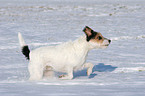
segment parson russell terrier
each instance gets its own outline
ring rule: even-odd
[[[76,40],[71,42],[67,42],[59,45],[53,46],[51,46],[41,47],[31,51],[31,53],[23,38],[21,34],[19,32],[18,34],[19,42],[22,49],[22,52],[29,61],[28,69],[30,74],[30,76],[29,80],[40,80],[44,78],[42,77],[54,75],[53,74],[54,71],[59,72],[63,72],[68,74],[59,76],[60,79],[73,79],[73,71],[78,70],[83,68],[87,68],[87,75],[90,75],[92,72],[93,66],[94,65],[90,63],[86,63],[86,58],[89,51],[89,50],[94,49],[103,48],[107,48],[107,47],[111,42],[112,41],[108,39],[103,37],[101,33],[97,32],[96,32],[87,26],[86,26],[83,31],[84,31],[85,35],[81,37]]]

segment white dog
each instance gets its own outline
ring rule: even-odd
[[[19,32],[18,34],[19,42],[22,48],[22,52],[26,57],[29,61],[28,69],[30,74],[30,80],[40,80],[45,76],[49,76],[53,74],[53,71],[62,72],[64,72],[68,74],[59,76],[60,79],[73,79],[73,71],[83,68],[87,68],[87,75],[90,75],[92,72],[93,66],[94,65],[90,63],[86,63],[86,58],[89,51],[90,50],[92,49],[105,48],[110,44],[111,40],[105,38],[99,33],[94,31],[90,28],[87,26],[86,26],[83,31],[84,31],[86,35],[81,37],[74,41],[65,43],[55,46],[53,46],[41,47],[31,51],[30,53],[30,51],[27,45],[26,45],[22,36]]]

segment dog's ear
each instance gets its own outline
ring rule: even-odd
[[[91,28],[90,29],[87,25],[83,30],[85,33],[87,37],[87,39],[86,37],[87,41],[90,41],[95,35],[96,37],[96,32],[94,32]]]
[[[83,30],[88,37],[92,35],[92,32],[93,30],[87,26],[83,29]]]

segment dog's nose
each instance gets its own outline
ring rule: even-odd
[[[111,40],[108,40],[109,43],[111,43]]]

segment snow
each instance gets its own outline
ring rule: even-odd
[[[36,0],[38,1],[30,0],[0,0],[0,96],[46,96],[44,95],[51,96],[103,96],[144,96],[145,94],[145,30],[144,26],[145,22],[145,13],[145,1],[143,0]],[[56,73],[56,77],[49,80],[44,80],[36,82],[32,82],[28,81],[29,74],[27,68],[28,62],[21,53],[19,45],[17,36],[18,32],[21,32],[27,44],[30,46],[31,50],[41,46],[57,45],[70,40],[74,40],[83,35],[82,30],[86,25],[97,31],[102,33],[106,37],[112,39],[111,45],[107,49],[103,50],[91,50],[86,61],[94,64],[93,73],[89,76],[86,75],[86,69],[74,73],[74,80],[59,80],[57,76],[61,73]]]

